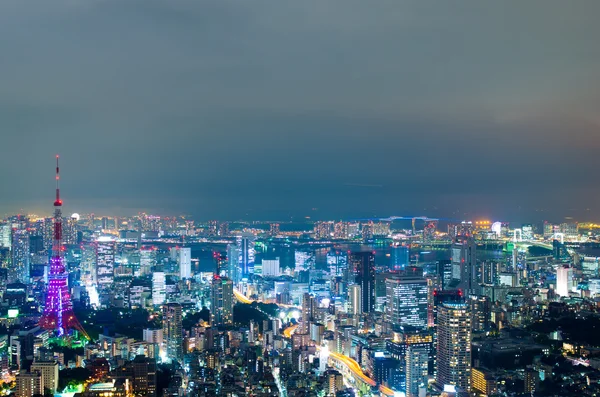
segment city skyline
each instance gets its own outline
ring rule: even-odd
[[[1,5],[0,32],[14,39],[5,45],[0,106],[3,141],[0,163],[8,171],[0,175],[0,183],[5,187],[0,212],[42,211],[49,186],[45,165],[49,157],[60,152],[65,166],[64,192],[71,198],[66,206],[76,212],[162,212],[170,214],[182,211],[203,219],[341,218],[407,214],[472,218],[559,220],[567,216],[583,220],[600,220],[600,212],[595,199],[600,192],[587,174],[598,167],[597,64],[600,58],[594,41],[599,29],[593,18],[600,4],[582,1],[566,9],[561,2],[484,4],[465,0],[463,8],[440,4],[396,3],[372,7],[360,2],[323,4],[313,1],[284,4],[217,2],[161,1],[125,2],[108,0],[84,3],[61,0],[51,3],[37,2],[35,7],[12,1]]]

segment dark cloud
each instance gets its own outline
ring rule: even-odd
[[[185,212],[204,218],[261,218],[291,216],[346,217],[416,213],[477,215],[523,220],[575,216],[600,219],[596,198],[600,190],[591,178],[598,168],[600,52],[596,42],[600,32],[595,19],[600,10],[597,0],[566,4],[562,1],[498,2],[463,1],[459,3],[332,1],[275,2],[271,1],[95,0],[15,1],[0,2],[0,101],[2,210],[45,209],[52,190],[52,156],[59,151],[63,158],[65,202],[75,211],[134,211]]]

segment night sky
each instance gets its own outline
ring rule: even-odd
[[[41,1],[3,0],[0,4],[0,211],[52,211],[54,154],[61,153],[65,211],[125,214],[143,210],[163,214],[187,213],[203,219],[351,218],[378,215],[423,215],[459,218],[485,217],[509,221],[560,220],[569,215],[578,220],[600,220],[598,169],[600,165],[600,1],[419,1],[309,0],[293,1],[65,0]]]

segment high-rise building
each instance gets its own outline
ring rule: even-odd
[[[239,265],[241,269],[241,277],[246,278],[254,272],[255,252],[255,236],[251,233],[243,233],[236,237],[236,242],[239,254]]]
[[[420,397],[420,390],[426,391],[428,379],[428,372],[430,349],[430,345],[420,344],[408,344],[406,352],[406,356],[405,360],[406,364],[405,374],[406,386],[406,397]]]
[[[394,270],[404,270],[410,264],[409,257],[409,247],[404,245],[395,245],[391,247],[390,262],[390,268]]]
[[[573,269],[568,266],[562,266],[562,265],[557,268],[556,285],[556,295],[563,297],[568,297],[573,284]]]
[[[364,313],[369,313],[375,310],[375,273],[374,254],[371,252],[353,252],[349,257],[350,266],[356,275],[355,280],[356,284],[361,285],[362,301],[362,309]]]
[[[280,260],[278,256],[277,258],[273,259],[263,259],[262,262],[262,273],[263,277],[278,277],[280,274]]]
[[[426,327],[428,323],[428,291],[427,280],[419,277],[407,276],[400,276],[386,279],[386,290],[387,302],[385,310],[386,320],[392,324],[406,325],[416,327]]]
[[[133,388],[138,395],[151,397],[156,395],[156,385],[157,381],[156,366],[156,362],[153,358],[149,358],[142,355],[138,355],[134,359],[131,364],[133,375]]]
[[[349,286],[348,291],[348,299],[349,307],[348,314],[355,316],[361,315],[363,311],[362,308],[362,299],[361,286],[356,284]]]
[[[452,278],[457,282],[456,288],[463,289],[466,294],[479,294],[479,284],[481,279],[476,259],[476,245],[473,237],[469,236],[460,235],[456,237],[451,249],[451,257],[453,268]]]
[[[12,232],[11,225],[8,223],[4,223],[0,224],[0,248],[11,248],[11,244],[12,238],[11,239]]]
[[[42,386],[43,390],[47,389],[54,393],[58,390],[59,370],[59,366],[58,362],[54,361],[34,361],[31,366],[31,372],[37,372],[41,373],[42,377]]]
[[[334,229],[334,223],[331,221],[319,221],[314,224],[314,229],[315,237],[318,239],[329,239],[332,237]]]
[[[143,340],[149,343],[156,344],[161,347],[164,341],[163,336],[163,329],[144,329],[143,332]]]
[[[464,302],[455,303],[445,302],[438,307],[437,322],[437,366],[436,383],[442,388],[447,385],[455,386],[462,393],[468,393],[470,390],[471,376],[471,350],[472,334],[471,315],[469,311],[469,305]]]
[[[141,276],[148,275],[152,273],[152,268],[157,265],[156,252],[156,248],[153,246],[144,246],[140,248],[139,256],[140,254],[140,268],[139,272]]]
[[[309,270],[314,269],[315,263],[315,251],[306,251],[296,250],[294,254],[295,264],[295,272],[305,271]]]
[[[177,259],[179,270],[179,275],[181,279],[186,279],[192,277],[191,264],[191,247],[182,247],[178,249],[178,254]]]
[[[224,325],[231,325],[233,322],[233,303],[234,299],[233,292],[233,283],[229,278],[221,277],[215,275],[212,282],[211,289],[211,322],[213,326]]]
[[[166,297],[166,293],[165,272],[154,272],[152,275],[152,297],[153,305],[161,305],[165,303]]]
[[[240,264],[239,262],[240,252],[237,245],[231,244],[227,244],[227,259],[228,261],[226,274],[228,278],[230,278],[236,285],[240,280]]]
[[[21,373],[17,374],[16,379],[16,390],[15,397],[30,397],[37,394],[43,394],[42,380],[42,376],[40,372],[32,372],[30,373]]]
[[[344,222],[338,222],[334,224],[333,238],[338,239],[344,239],[348,238],[348,223]]]
[[[470,305],[470,310],[472,317],[472,330],[474,331],[483,332],[488,331],[490,327],[491,311],[491,307],[492,307],[490,298],[487,296],[476,296],[472,295],[468,302]]]
[[[300,325],[300,330],[299,334],[307,334],[310,329],[310,323],[315,321],[315,317],[317,312],[317,303],[315,298],[312,294],[304,293],[302,301],[302,322]]]
[[[30,275],[30,238],[27,229],[23,228],[13,228],[11,237],[12,243],[11,253],[12,251],[12,259],[8,274],[8,282],[21,282],[28,283]]]
[[[101,304],[107,304],[111,295],[111,289],[114,284],[114,271],[116,248],[116,243],[113,237],[104,236],[97,238],[96,245],[96,278]]]
[[[182,316],[182,306],[178,303],[168,303],[163,306],[163,337],[166,347],[164,350],[168,359],[179,361],[183,360],[183,339]]]
[[[331,249],[327,254],[326,258],[327,264],[329,268],[329,272],[331,277],[341,277],[345,269],[347,269],[348,263],[348,255],[346,251],[337,250]]]
[[[344,389],[343,375],[337,371],[332,369],[327,371],[328,393],[329,396],[335,396],[337,392]]]

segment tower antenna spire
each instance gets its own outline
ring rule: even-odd
[[[59,155],[56,155],[56,178],[55,176],[56,182],[56,199],[54,203],[54,207],[58,207],[62,206],[62,201],[60,198],[60,187],[59,183],[60,179],[59,168]]]

